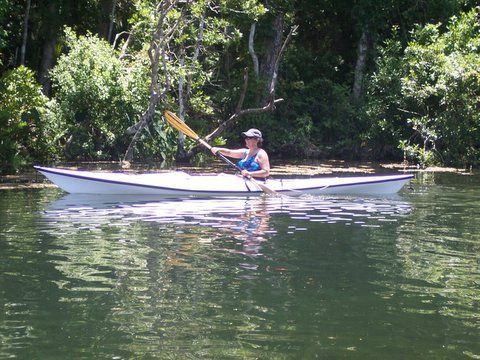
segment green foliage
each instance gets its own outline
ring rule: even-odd
[[[177,137],[179,133],[161,119],[162,113],[158,111],[153,122],[145,129],[144,129],[140,138],[136,145],[135,150],[136,157],[144,161],[152,162],[160,160],[171,161],[175,156],[178,141]]]
[[[399,156],[402,154],[397,153],[398,149],[394,144],[400,139],[411,136],[411,131],[405,126],[408,118],[407,113],[403,110],[407,107],[402,92],[402,78],[405,72],[406,66],[402,60],[403,52],[402,46],[395,30],[394,36],[385,42],[383,46],[379,48],[379,54],[376,60],[376,70],[370,77],[367,86],[365,105],[364,109],[367,120],[370,124],[364,134],[365,144],[372,149],[374,157]]]
[[[446,163],[462,165],[478,164],[480,152],[480,116],[478,112],[480,81],[480,39],[479,8],[457,17],[453,17],[446,31],[442,31],[440,25],[431,25],[416,28],[412,35],[412,40],[401,55],[397,42],[393,42],[396,52],[390,52],[392,43],[387,42],[383,50],[384,59],[378,60],[379,72],[373,75],[370,82],[370,99],[367,109],[374,122],[369,137],[375,144],[375,136],[387,135],[391,141],[396,138],[402,139],[400,148],[408,150],[421,162],[443,159]],[[439,156],[433,156],[438,151]]]
[[[135,156],[144,159],[173,159],[176,153],[177,134],[161,120],[161,113],[165,107],[176,111],[180,84],[184,84],[183,90],[186,122],[200,134],[208,133],[234,112],[242,89],[244,68],[253,69],[248,47],[250,24],[257,23],[254,45],[260,64],[260,77],[256,78],[252,70],[243,108],[264,106],[266,84],[263,76],[271,54],[273,41],[272,22],[279,14],[284,15],[284,36],[292,24],[301,25],[280,62],[276,94],[285,100],[272,112],[244,118],[223,136],[236,144],[243,144],[238,134],[250,126],[259,127],[266,135],[265,145],[274,156],[338,156],[351,158],[360,154],[359,149],[370,149],[374,158],[400,158],[404,156],[418,162],[478,163],[479,155],[479,39],[478,10],[460,13],[473,7],[475,2],[471,0],[380,1],[368,0],[339,2],[304,0],[283,0],[272,2],[253,0],[202,0],[191,2],[180,2],[168,15],[163,25],[164,34],[170,34],[166,69],[160,64],[158,75],[159,89],[165,89],[167,74],[171,85],[153,120],[136,143]],[[124,131],[139,120],[149,101],[150,61],[148,52],[159,14],[156,10],[160,2],[151,0],[116,0],[115,22],[110,22],[112,2],[93,0],[53,0],[48,2],[32,2],[28,25],[26,62],[42,78],[48,71],[42,66],[54,59],[57,63],[51,74],[53,85],[52,98],[39,105],[26,95],[18,95],[13,103],[2,102],[2,119],[16,119],[8,129],[18,135],[11,137],[4,128],[0,138],[5,163],[18,163],[48,158],[48,154],[70,160],[119,159],[133,137]],[[0,4],[0,73],[4,89],[22,80],[5,71],[16,66],[22,38],[25,4],[17,1],[3,0]],[[355,73],[358,39],[364,32],[369,34],[370,46],[365,71],[367,83],[363,104],[352,105],[350,94]],[[115,50],[105,39],[110,27],[119,38]],[[131,35],[126,55],[119,59],[119,54],[127,35]],[[44,50],[56,43],[54,56],[49,58]],[[24,76],[32,87],[37,86],[31,73]],[[61,28],[71,26],[63,38]],[[26,139],[37,139],[34,146]],[[187,149],[193,143],[186,140]]]
[[[119,158],[128,144],[129,139],[125,134],[127,127],[136,122],[146,106],[148,98],[148,69],[142,61],[125,62],[119,59],[116,53],[109,44],[95,36],[89,35],[77,37],[71,30],[67,29],[66,33],[69,52],[60,58],[57,65],[51,73],[55,95],[55,100],[49,107],[49,115],[65,126],[65,134],[64,141],[66,158],[71,159],[102,159]]]
[[[347,153],[351,153],[351,149],[357,146],[357,127],[353,120],[353,109],[350,101],[349,88],[335,81],[335,69],[340,60],[332,56],[317,57],[307,49],[299,45],[293,45],[286,56],[285,72],[289,74],[288,81],[279,82],[278,96],[287,100],[278,106],[276,113],[272,116],[276,122],[265,125],[272,130],[272,138],[268,140],[269,149],[284,156],[339,156],[345,147]],[[305,67],[310,63],[315,63],[315,67]]]
[[[47,99],[41,92],[41,86],[36,83],[33,71],[25,67],[21,66],[7,72],[0,80],[0,173],[13,172],[22,166],[30,163],[34,160],[46,160],[55,155],[55,149],[51,141],[55,136],[55,124],[43,121],[41,117],[44,112]]]
[[[13,63],[12,58],[12,54],[9,50],[13,47],[19,47],[21,36],[21,26],[22,22],[18,19],[23,15],[24,7],[23,3],[12,0],[0,0],[0,76],[2,67],[10,64],[8,63]]]

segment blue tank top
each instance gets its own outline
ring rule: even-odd
[[[248,153],[245,153],[244,158],[237,163],[238,166],[243,170],[252,171],[256,171],[261,169],[260,165],[255,159],[258,153],[253,155],[249,158],[245,158],[247,154]]]

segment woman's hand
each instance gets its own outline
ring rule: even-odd
[[[242,170],[241,173],[242,176],[247,178],[249,179],[253,176],[246,170]]]
[[[219,148],[215,147],[211,147],[211,149],[210,149],[213,154],[216,155],[219,150]]]

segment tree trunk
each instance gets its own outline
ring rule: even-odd
[[[185,77],[182,75],[180,75],[178,83],[178,92],[179,114],[179,118],[183,121],[185,117],[185,108],[184,89]],[[185,135],[179,131],[177,139],[178,137],[177,153],[176,157],[177,161],[182,161],[186,160],[185,141]],[[185,60],[185,51],[182,46],[180,61],[180,68],[184,70]]]
[[[117,0],[112,0],[112,5],[110,17],[109,29],[108,30],[107,40],[110,44],[112,41],[113,29],[115,21],[115,14],[117,2]]]
[[[45,38],[44,42],[42,46],[42,56],[38,74],[38,80],[41,85],[43,89],[43,93],[48,96],[50,91],[51,83],[49,76],[49,70],[53,67],[54,63],[55,48],[56,46],[58,33],[56,28],[50,27],[45,32]],[[48,6],[48,18],[53,19],[59,16],[58,9],[55,2],[51,2]]]
[[[185,67],[185,60],[186,54],[185,47],[182,45],[180,52],[180,68],[185,71],[181,72],[187,75],[179,75],[178,93],[179,113],[180,119],[185,120],[186,105],[189,103],[192,89],[192,71]],[[200,18],[196,44],[191,59],[192,66],[195,66],[199,56],[201,48],[203,44],[203,39],[205,24],[204,13]],[[189,157],[185,147],[185,135],[181,132],[178,133],[178,142],[176,158],[178,162],[188,161]]]
[[[150,72],[150,98],[148,108],[142,115],[139,121],[127,129],[127,134],[134,135],[125,153],[123,162],[126,163],[133,159],[133,151],[135,143],[140,137],[142,131],[154,117],[156,107],[160,100],[165,98],[167,93],[170,89],[170,81],[167,69],[167,65],[166,42],[173,33],[182,17],[179,18],[167,34],[164,34],[163,25],[167,15],[177,3],[177,0],[158,3],[158,9],[159,13],[155,31],[153,35],[148,52],[151,65]],[[158,81],[160,60],[162,60],[163,73],[165,78],[162,84],[163,90]]]
[[[276,57],[273,61],[272,71],[272,76],[269,83],[267,102],[264,106],[257,108],[253,108],[243,109],[243,104],[248,86],[248,69],[245,69],[244,76],[244,82],[236,108],[235,113],[231,115],[228,119],[222,122],[216,129],[203,138],[208,142],[218,136],[240,119],[241,117],[265,112],[274,109],[275,105],[284,99],[275,99],[275,86],[280,60],[285,50],[293,35],[299,27],[297,26],[293,26],[277,52]],[[199,151],[199,146],[198,145],[189,150],[189,157],[191,157]]]
[[[47,39],[43,45],[42,55],[42,59],[39,71],[39,82],[42,86],[44,94],[48,96],[50,92],[51,85],[51,81],[49,77],[49,70],[53,67],[54,63],[55,45],[56,47],[57,39],[52,37],[51,39]]]
[[[267,48],[266,57],[262,64],[260,68],[260,74],[263,79],[271,79],[275,71],[276,71],[275,66],[276,60],[282,46],[284,25],[284,13],[279,13],[275,18],[272,25],[273,31],[273,39],[269,42],[270,46]],[[267,103],[269,95],[271,86],[271,83],[267,83],[264,92],[262,96],[262,100],[261,104]]]
[[[255,22],[251,24],[250,32],[248,46],[249,52],[252,58],[253,65],[254,69],[254,72],[258,80],[259,74],[259,61],[254,49],[254,41],[256,26],[256,22]]]
[[[125,42],[122,47],[119,57],[119,59],[121,59],[125,58],[128,47],[130,44],[132,40],[133,36],[133,30],[132,28],[132,32],[129,33],[127,38]]]
[[[126,162],[131,161],[133,157],[134,146],[136,142],[140,137],[143,129],[144,129],[154,116],[155,112],[156,106],[159,100],[159,96],[156,96],[152,94],[150,98],[149,106],[146,111],[142,114],[140,122],[135,125],[138,126],[138,129],[134,130],[134,135],[125,153],[123,160]]]
[[[362,97],[363,91],[363,80],[367,57],[368,47],[368,30],[365,26],[358,44],[358,55],[355,68],[353,89],[352,90],[352,101],[354,105],[359,105]]]
[[[27,0],[25,13],[23,31],[22,42],[20,54],[20,65],[25,65],[26,48],[28,33],[28,25],[31,6],[31,0]]]
[[[110,26],[112,26],[112,9],[114,12],[116,0],[99,0],[99,10],[98,8],[99,16],[97,28],[99,37],[104,39],[110,42],[109,35]]]
[[[200,50],[203,44],[203,38],[205,26],[205,14],[202,14],[202,15],[199,22],[199,27],[196,44],[195,47],[192,59],[192,63],[194,67],[197,61],[200,54]],[[191,94],[192,78],[192,72],[188,70],[187,75],[187,82],[186,87],[187,85],[186,94],[186,103],[188,102]]]

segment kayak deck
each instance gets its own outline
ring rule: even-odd
[[[190,175],[184,172],[175,172],[136,174],[127,174],[119,172],[95,172],[63,169],[35,166],[35,169],[44,175],[52,182],[68,193],[97,194],[141,194],[182,196],[187,195],[256,195],[264,193],[254,183],[240,176],[227,174],[203,175]],[[414,175],[408,174],[400,175],[345,177],[323,177],[299,179],[269,179],[264,184],[277,192],[291,195],[312,194],[389,194],[398,192]]]

